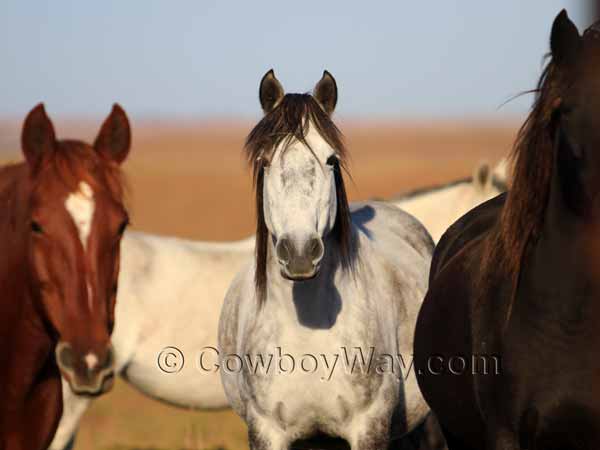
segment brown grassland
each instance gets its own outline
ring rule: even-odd
[[[133,228],[152,232],[205,240],[232,240],[252,234],[254,221],[253,196],[250,173],[243,160],[242,146],[251,123],[189,122],[182,125],[147,121],[134,124],[134,146],[125,167],[130,188],[129,201]],[[345,134],[351,157],[349,168],[353,181],[346,180],[350,199],[385,198],[406,190],[445,182],[470,174],[478,162],[487,161],[494,163],[509,152],[516,130],[514,123],[366,123],[341,121],[340,125]],[[232,411],[207,412],[187,411],[167,406],[143,396],[124,382],[119,380],[113,391],[95,401],[83,420],[75,446],[76,450],[191,449],[225,448],[229,450],[247,449],[245,426]],[[0,123],[0,160],[19,158],[18,147],[19,123],[10,121]],[[97,124],[78,124],[58,120],[55,124],[59,136],[92,140]]]

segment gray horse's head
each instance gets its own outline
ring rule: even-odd
[[[273,71],[269,71],[262,79],[260,87],[260,100],[265,116],[249,135],[246,145],[249,158],[254,167],[257,195],[257,287],[261,290],[261,283],[266,283],[266,273],[262,273],[266,263],[268,238],[274,243],[274,257],[278,263],[282,277],[296,281],[307,280],[317,275],[326,250],[325,237],[332,234],[345,246],[349,238],[349,219],[348,206],[341,171],[345,154],[341,134],[330,118],[337,101],[337,88],[334,78],[326,71],[316,86],[313,94],[285,94]]]

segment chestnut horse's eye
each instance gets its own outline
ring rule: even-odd
[[[42,234],[44,231],[40,224],[38,222],[34,221],[32,221],[30,226],[32,231],[37,234]]]
[[[120,237],[124,233],[126,229],[129,224],[129,219],[125,219],[120,225],[118,229],[118,234]]]

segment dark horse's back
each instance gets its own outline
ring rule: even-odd
[[[466,274],[474,272],[464,270],[466,265],[480,265],[482,241],[496,225],[507,195],[502,194],[471,210],[452,225],[443,235],[434,252],[430,274],[429,289],[418,318],[415,337],[415,367],[420,388],[426,400],[436,414],[443,428],[461,431],[461,436],[467,436],[468,442],[457,443],[457,447],[478,449],[483,446],[483,422],[477,410],[472,370],[471,319],[472,280]],[[446,436],[452,449],[452,436]]]

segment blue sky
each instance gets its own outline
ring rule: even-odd
[[[0,116],[21,117],[37,102],[44,101],[50,113],[66,116],[103,116],[115,100],[121,103],[131,115],[152,118],[246,118],[260,115],[257,98],[258,82],[265,71],[272,67],[287,91],[309,91],[326,67],[337,79],[340,92],[338,113],[344,117],[371,118],[493,118],[524,114],[532,99],[528,95],[497,109],[510,96],[533,87],[540,72],[543,54],[547,51],[552,18],[565,6],[579,28],[590,24],[584,1],[534,0],[483,1],[479,0],[409,1],[268,1],[164,0],[83,2],[74,0],[28,2],[20,0],[3,0],[0,17]]]

